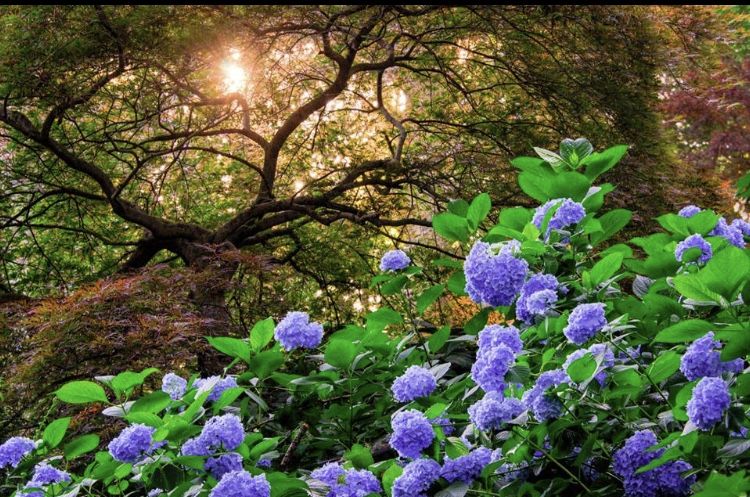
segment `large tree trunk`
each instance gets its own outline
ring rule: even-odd
[[[205,336],[223,336],[231,333],[233,325],[226,301],[226,295],[231,285],[232,279],[239,265],[238,261],[229,254],[237,249],[229,241],[221,244],[202,244],[187,242],[182,242],[177,245],[178,252],[188,265],[195,273],[189,293],[189,297],[194,303],[205,323]],[[200,372],[204,375],[220,373],[226,361],[219,353],[201,353],[198,359]]]

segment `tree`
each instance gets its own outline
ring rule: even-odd
[[[538,143],[557,143],[562,136],[584,135],[596,141],[636,143],[628,175],[646,184],[658,199],[658,186],[647,180],[659,151],[655,69],[661,56],[651,11],[638,7],[393,7],[389,6],[263,7],[85,7],[3,7],[0,64],[1,121],[5,146],[1,212],[6,286],[48,287],[111,272],[117,266],[126,270],[174,258],[215,278],[194,296],[218,322],[224,322],[223,296],[239,262],[229,255],[239,248],[268,255],[273,262],[292,263],[305,250],[299,234],[344,221],[368,227],[389,238],[410,238],[387,229],[429,225],[430,212],[447,200],[488,187],[497,206],[519,202],[507,157]]]

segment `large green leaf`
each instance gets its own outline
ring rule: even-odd
[[[43,433],[43,442],[50,448],[54,448],[58,446],[63,439],[70,423],[71,417],[63,417],[65,418],[60,418],[50,423],[45,429]]]
[[[74,381],[66,384],[59,388],[55,393],[58,399],[64,402],[72,404],[81,404],[93,402],[108,402],[106,394],[103,388],[98,384],[88,381]]]
[[[432,225],[436,233],[448,241],[456,241],[467,242],[470,234],[469,221],[465,218],[449,212],[446,212],[435,215],[432,220]]]
[[[260,351],[272,340],[274,333],[275,326],[273,318],[269,317],[256,323],[250,331],[250,346],[253,351]]]

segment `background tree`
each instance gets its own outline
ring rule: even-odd
[[[633,146],[616,202],[626,205],[637,200],[644,218],[669,202],[659,178],[670,170],[659,141],[659,117],[654,109],[659,88],[658,71],[666,56],[658,12],[640,7],[239,7],[84,7],[3,7],[0,58],[1,118],[4,144],[1,212],[4,280],[9,291],[44,293],[71,288],[81,281],[155,262],[176,261],[212,276],[193,295],[209,316],[225,321],[224,294],[241,261],[234,254],[236,249],[293,267],[324,290],[330,282],[345,284],[371,264],[373,235],[430,246],[415,227],[428,225],[433,210],[447,200],[488,189],[496,206],[519,202],[508,158],[541,143],[557,143],[561,137],[585,135],[597,145],[624,142]],[[331,272],[314,269],[327,257]]]

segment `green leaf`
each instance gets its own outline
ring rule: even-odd
[[[130,409],[130,412],[146,412],[154,414],[159,412],[166,408],[172,401],[170,397],[167,393],[160,390],[157,390],[137,399]]]
[[[593,152],[593,147],[587,139],[583,138],[579,138],[577,139],[565,139],[561,142],[560,149],[560,156],[569,164],[575,168],[579,163]]]
[[[399,293],[409,280],[408,281],[408,276],[402,274],[394,277],[382,285],[381,290],[381,295],[393,295]]]
[[[51,449],[57,447],[63,439],[68,428],[71,418],[69,417],[63,417],[65,418],[60,418],[50,423],[45,429],[42,437],[45,444]]]
[[[357,353],[356,346],[351,342],[344,340],[332,340],[327,345],[325,353],[325,361],[332,366],[342,369],[346,369],[350,367]]]
[[[499,224],[517,231],[522,231],[527,224],[532,221],[533,216],[531,210],[521,207],[505,208],[500,212],[499,219]]]
[[[466,284],[466,279],[464,271],[461,269],[453,272],[449,278],[447,283],[447,287],[450,292],[457,296],[463,296],[467,295],[465,290]]]
[[[598,367],[596,361],[591,353],[586,353],[584,356],[574,361],[568,366],[567,371],[568,375],[573,382],[578,383],[582,383],[591,378],[595,373]]]
[[[231,357],[239,359],[246,363],[249,363],[251,359],[252,353],[250,346],[246,340],[229,337],[206,337],[207,341],[218,351]]]
[[[554,152],[543,148],[537,147],[533,147],[534,151],[539,155],[539,157],[549,164],[554,168],[561,166],[565,162],[561,156]]]
[[[213,407],[214,413],[218,413],[221,409],[233,403],[241,394],[245,392],[245,389],[241,387],[232,387],[223,391],[219,399],[214,403]]]
[[[469,221],[469,225],[472,229],[472,232],[476,230],[489,213],[491,209],[491,197],[486,193],[482,193],[473,199],[469,207],[465,218]]]
[[[518,177],[518,183],[522,190],[530,197],[540,202],[545,202],[551,199],[549,192],[553,179],[554,178],[550,177],[541,176],[535,173],[524,171]]]
[[[368,448],[359,444],[354,444],[351,449],[345,453],[345,459],[351,462],[356,469],[366,469],[372,464],[374,464],[373,456]]]
[[[601,152],[592,154],[586,157],[582,162],[585,167],[584,175],[592,181],[616,165],[622,158],[627,151],[627,145],[616,145]]]
[[[648,375],[654,383],[660,383],[673,375],[679,368],[681,355],[676,352],[669,350],[670,351],[663,352],[651,365],[648,370]]]
[[[465,200],[461,199],[457,199],[449,203],[447,207],[449,212],[464,219],[468,215],[469,203]]]
[[[464,325],[464,332],[469,335],[475,335],[479,333],[485,326],[489,317],[491,310],[490,308],[483,308]]]
[[[123,392],[127,392],[135,387],[142,385],[146,378],[159,370],[155,368],[148,368],[139,373],[128,371],[120,373],[113,378],[110,384],[115,391]]]
[[[378,330],[383,330],[387,326],[393,324],[399,324],[403,322],[403,319],[399,313],[388,307],[383,307],[366,315],[366,328],[369,330],[377,329]]]
[[[64,446],[63,451],[66,459],[71,460],[96,449],[100,442],[99,436],[95,434],[88,434],[75,438]]]
[[[599,218],[598,218],[604,231],[597,233],[593,233],[590,237],[592,244],[596,245],[608,239],[627,225],[633,215],[629,210],[623,209],[616,209],[606,213]]]
[[[416,298],[416,307],[417,311],[420,315],[424,313],[427,308],[433,303],[441,296],[445,289],[445,285],[438,284],[431,287],[426,290]]]
[[[392,488],[395,481],[403,472],[403,468],[397,464],[393,463],[388,468],[383,474],[382,481],[384,489],[389,496],[392,495]]]
[[[255,355],[249,363],[249,368],[256,374],[258,378],[263,379],[268,377],[282,365],[284,361],[284,356],[280,351],[273,349],[271,350],[261,352]]]
[[[556,175],[552,182],[549,191],[551,198],[562,198],[567,197],[579,202],[584,199],[591,186],[590,180],[580,173],[571,171],[567,171]]]
[[[703,320],[696,319],[692,320],[687,320],[679,322],[659,332],[654,339],[655,342],[668,343],[680,343],[691,342],[703,336],[710,330],[715,329],[715,325]]]
[[[58,399],[69,404],[81,404],[93,402],[102,402],[107,403],[108,401],[105,391],[100,385],[89,381],[74,381],[66,384],[59,388],[55,393]]]
[[[596,286],[611,278],[620,268],[624,258],[622,253],[612,253],[596,263],[591,270],[591,278],[593,286]]]
[[[449,325],[445,325],[438,330],[434,333],[432,335],[427,342],[429,350],[432,353],[438,352],[445,344],[450,336],[451,329]]]
[[[436,233],[448,241],[456,241],[467,242],[468,240],[470,231],[469,224],[466,218],[448,212],[435,215],[432,220],[432,226]]]
[[[715,471],[712,472],[704,483],[700,491],[694,494],[693,497],[736,497],[746,495],[750,490],[750,478],[745,475],[745,469],[728,476],[723,475]]]
[[[265,319],[257,322],[250,331],[250,346],[253,351],[259,351],[269,344],[273,337],[275,328],[275,324],[273,318],[269,317]]]

